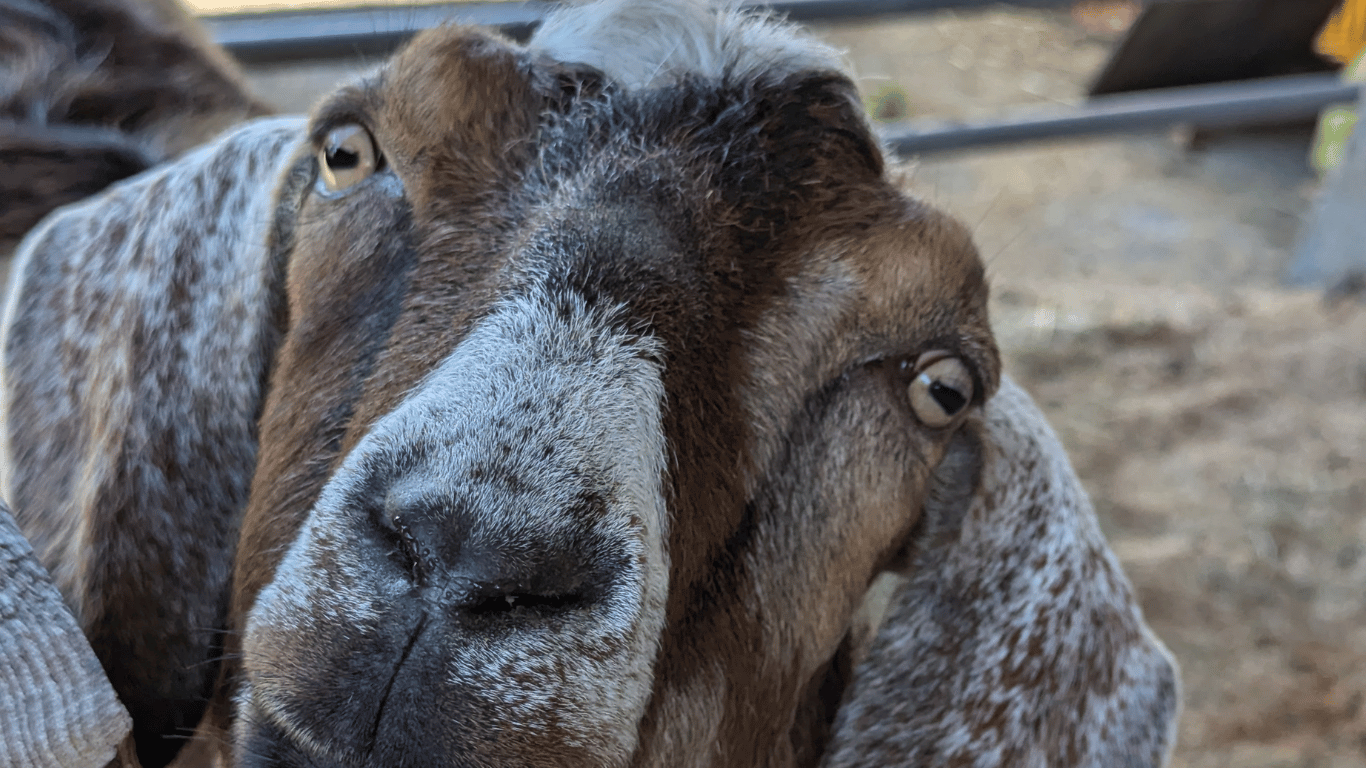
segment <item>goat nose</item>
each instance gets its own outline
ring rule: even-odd
[[[440,536],[432,530],[435,526],[427,522],[415,522],[411,516],[387,515],[383,518],[386,523],[385,527],[397,538],[401,555],[412,571],[413,577],[421,583],[427,583],[434,576],[445,571],[440,562]]]
[[[445,609],[479,617],[513,613],[538,615],[568,610],[591,602],[601,595],[611,577],[602,564],[581,559],[578,554],[599,549],[571,535],[560,540],[549,536],[536,540],[498,539],[474,527],[462,524],[461,515],[398,514],[387,516],[387,526],[398,545],[396,554],[426,600]]]

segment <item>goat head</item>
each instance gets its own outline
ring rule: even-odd
[[[6,497],[69,600],[135,722],[143,762],[162,765],[173,752],[162,738],[200,717],[200,747],[237,766],[435,766],[1160,765],[1171,743],[1177,692],[1172,660],[1148,630],[1058,443],[1028,399],[1002,376],[988,322],[985,274],[964,227],[900,191],[836,54],[770,17],[688,4],[620,0],[557,11],[526,47],[462,26],[426,31],[376,72],[325,99],[309,119],[261,119],[47,219],[22,244],[5,323]],[[882,621],[863,621],[865,596],[880,573],[900,574]]]

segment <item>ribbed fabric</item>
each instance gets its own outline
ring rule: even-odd
[[[133,726],[74,618],[17,527],[8,508],[0,502],[0,768],[102,768],[115,758],[116,748]]]

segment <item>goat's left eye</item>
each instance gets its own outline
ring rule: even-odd
[[[367,129],[357,124],[351,124],[334,129],[327,134],[321,148],[317,151],[321,180],[327,192],[336,193],[346,190],[373,174],[379,166],[381,159],[373,138]]]
[[[911,407],[917,418],[928,427],[937,428],[948,426],[962,413],[973,400],[974,386],[972,375],[965,363],[961,359],[940,353],[931,352],[921,356],[914,366],[913,377],[909,384],[909,398]]]

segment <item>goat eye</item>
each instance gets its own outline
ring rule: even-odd
[[[372,136],[363,126],[352,124],[331,130],[325,138],[323,145],[318,151],[318,157],[321,180],[327,192],[336,193],[346,190],[373,174],[376,170],[381,159]]]
[[[909,385],[909,396],[911,408],[920,421],[931,428],[938,428],[947,426],[966,409],[973,399],[974,389],[973,379],[969,370],[961,359],[949,356],[941,352],[930,352],[921,356],[914,367],[914,373]]]

